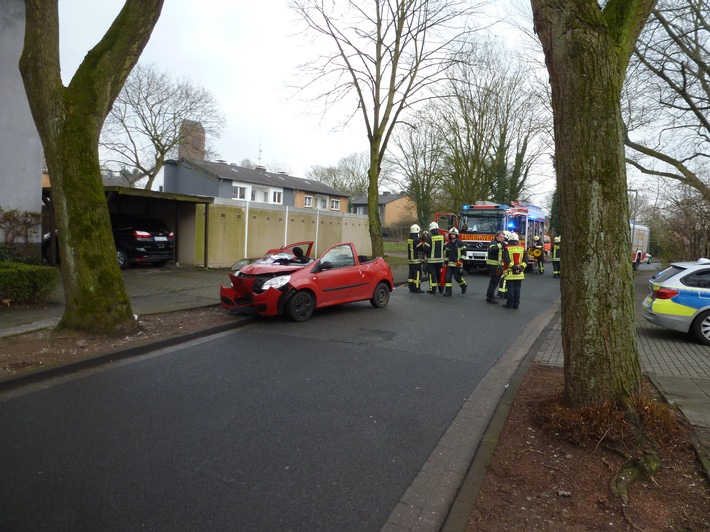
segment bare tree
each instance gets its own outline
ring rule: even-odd
[[[432,123],[430,114],[421,111],[415,118],[411,126],[404,128],[400,128],[393,138],[397,152],[392,156],[393,164],[401,177],[392,179],[412,200],[416,206],[418,223],[425,228],[433,218],[438,197],[441,191],[442,173],[442,166],[444,155],[444,150],[442,138]]]
[[[128,0],[100,42],[90,50],[77,70],[68,87],[64,87],[60,76],[58,0],[25,0],[26,17],[24,49],[20,61],[20,68],[31,111],[43,146],[47,166],[52,182],[52,195],[56,215],[63,266],[61,270],[66,304],[60,327],[112,334],[125,331],[135,330],[137,326],[117,261],[99,163],[98,143],[101,127],[114,101],[148,41],[161,12],[163,0]]]
[[[382,228],[378,205],[378,179],[389,140],[403,110],[416,103],[415,99],[430,85],[440,80],[442,75],[455,59],[450,52],[470,31],[465,25],[472,10],[470,3],[463,0],[372,0],[363,7],[363,3],[322,0],[292,0],[292,6],[311,30],[334,45],[334,52],[310,64],[315,81],[329,80],[329,89],[322,96],[328,104],[354,95],[352,116],[358,113],[363,117],[369,143],[368,196],[369,226],[373,255],[383,255]]]
[[[346,193],[351,196],[356,196],[367,192],[369,183],[368,173],[369,167],[369,157],[367,153],[359,153],[355,152],[340,159],[336,166],[312,166],[306,173],[307,178],[316,180],[335,189]],[[387,171],[383,169],[379,177],[379,185],[381,185],[387,176]]]
[[[638,436],[648,454],[628,466],[614,481],[613,488],[625,500],[628,482],[643,473],[652,476],[661,464],[645,434],[633,401],[641,387],[641,371],[636,339],[633,291],[633,271],[628,252],[631,247],[621,99],[621,93],[627,67],[637,39],[657,0],[608,0],[602,5],[596,0],[531,0],[536,31],[543,48],[551,85],[555,140],[555,160],[560,202],[561,235],[565,244],[561,292],[562,306],[562,335],[565,379],[564,400],[570,406],[590,406],[606,403],[620,405],[636,423]]]
[[[437,106],[436,121],[440,136],[446,147],[446,172],[449,176],[442,182],[453,208],[478,200],[491,200],[503,203],[522,198],[531,170],[547,143],[544,137],[548,134],[547,121],[540,111],[540,97],[533,84],[529,82],[532,77],[528,69],[503,47],[492,42],[481,42],[467,51],[460,64],[451,71],[448,83]]]
[[[160,72],[156,65],[139,65],[134,68],[110,111],[102,132],[100,146],[109,155],[105,163],[111,166],[136,168],[138,180],[147,178],[144,188],[149,190],[167,158],[176,157],[178,146],[187,141],[192,130],[184,124],[200,125],[205,135],[218,138],[225,125],[225,119],[214,96],[206,88],[195,85],[188,79],[175,79],[168,73]],[[205,158],[204,145],[200,157]]]
[[[627,119],[628,131],[624,141],[631,150],[627,157],[628,162],[645,174],[675,180],[696,189],[710,203],[710,153],[707,146],[710,140],[710,5],[707,0],[660,0],[638,42],[632,63],[633,73],[627,84],[629,113]]]

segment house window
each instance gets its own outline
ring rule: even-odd
[[[331,210],[340,210],[340,200],[336,199],[332,199],[331,202]]]
[[[304,199],[304,207],[308,208],[312,208],[313,204],[313,197],[311,196],[305,196]]]
[[[272,196],[273,200],[272,202],[276,204],[281,204],[282,202],[282,193],[278,191],[274,191]]]
[[[253,189],[251,191],[251,201],[256,201],[256,191],[257,190]]]
[[[239,199],[241,200],[246,199],[246,194],[247,190],[246,187],[240,186],[234,186],[233,189],[232,199]]]
[[[319,198],[318,204],[319,202],[319,206],[318,208],[322,210],[327,210],[327,199],[325,198]]]
[[[366,210],[365,206],[357,206],[355,210],[355,214],[364,215],[366,214],[365,210]]]
[[[262,199],[264,203],[268,203],[269,198],[269,194],[268,191],[263,191]]]

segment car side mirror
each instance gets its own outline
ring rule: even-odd
[[[318,271],[328,270],[334,268],[334,265],[329,261],[322,261],[319,266]]]

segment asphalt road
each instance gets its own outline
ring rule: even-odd
[[[396,289],[387,308],[374,310],[367,302],[319,311],[306,323],[292,323],[282,319],[260,320],[244,328],[102,368],[0,398],[0,530],[379,530],[469,395],[524,326],[559,296],[558,281],[546,276],[528,275],[523,285],[520,311],[508,310],[484,302],[487,276],[468,275],[469,292],[463,297],[456,285],[451,299]]]

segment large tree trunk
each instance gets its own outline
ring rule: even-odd
[[[99,135],[107,113],[148,40],[161,11],[163,0],[128,0],[105,36],[86,56],[68,88],[63,87],[60,75],[59,54],[59,36],[57,0],[26,0],[25,43],[20,66],[30,106],[44,149],[52,186],[52,193],[59,236],[66,307],[60,327],[110,334],[122,333],[137,328],[117,262],[99,164],[98,147]]]
[[[640,388],[641,374],[636,340],[633,292],[633,271],[629,256],[630,238],[622,120],[620,110],[620,95],[629,58],[639,33],[656,0],[609,0],[603,11],[596,0],[531,0],[536,31],[543,46],[552,90],[556,155],[555,159],[560,201],[561,236],[563,243],[562,273],[562,336],[565,366],[565,401],[572,406],[586,406],[606,402],[629,405],[629,400]]]

